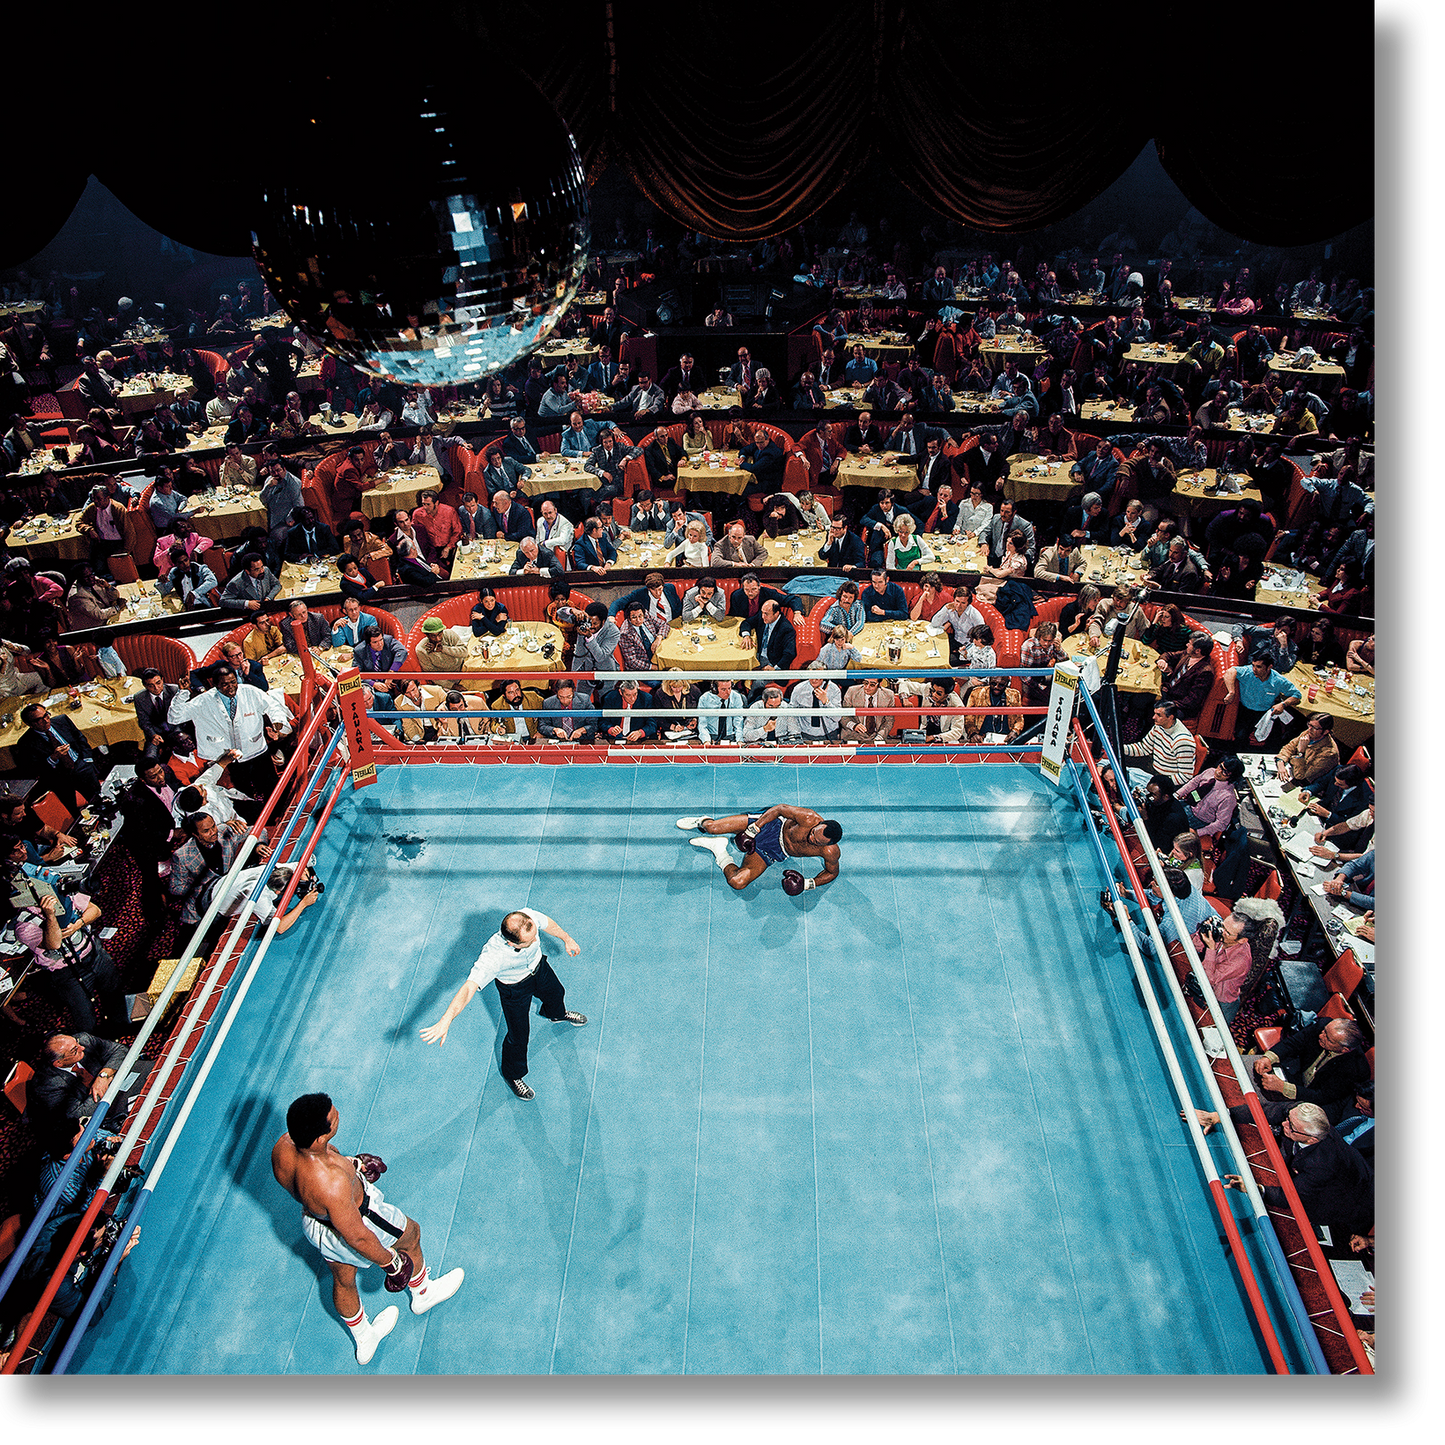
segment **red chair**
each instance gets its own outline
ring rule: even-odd
[[[138,572],[134,558],[127,554],[119,553],[108,559],[108,564],[111,575],[117,583],[131,583],[138,582],[139,578]]]
[[[1318,1010],[1318,1017],[1329,1019],[1347,1019],[1353,1021],[1355,1016],[1347,1000],[1341,995],[1336,993]]]
[[[6,1078],[3,1088],[4,1096],[16,1110],[17,1114],[23,1116],[26,1110],[28,1081],[34,1077],[34,1069],[23,1061],[19,1061],[12,1068]]]
[[[1258,1052],[1262,1054],[1270,1051],[1280,1040],[1283,1033],[1283,1028],[1276,1026],[1256,1028],[1254,1035]]]
[[[173,638],[147,634],[128,634],[116,638],[113,645],[132,676],[138,675],[144,667],[157,667],[167,683],[177,683],[195,664],[195,658],[189,647]]]
[[[202,659],[202,666],[208,666],[220,660],[223,646],[231,641],[242,645],[255,624],[248,620],[233,628],[211,647]],[[383,633],[404,642],[407,637],[397,616],[372,604],[362,603],[362,610],[375,618]],[[308,603],[308,610],[319,615],[332,624],[344,614],[340,604],[326,604],[320,605]],[[277,624],[284,628],[290,624],[282,617]]]
[[[1361,744],[1350,757],[1348,762],[1352,765],[1367,769],[1371,761],[1371,756],[1367,745]]]
[[[36,814],[44,824],[52,828],[58,833],[65,833],[73,820],[73,816],[60,799],[52,792],[47,792],[37,799],[32,806]]]
[[[1347,948],[1340,954],[1335,963],[1323,976],[1324,985],[1334,993],[1348,999],[1352,997],[1365,976],[1365,971],[1356,959],[1353,950]]]

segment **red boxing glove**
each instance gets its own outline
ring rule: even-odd
[[[385,1287],[388,1292],[399,1293],[407,1288],[414,1272],[412,1259],[405,1251],[394,1251],[391,1263],[386,1266],[385,1275]]]
[[[376,1182],[383,1173],[387,1172],[387,1166],[379,1156],[367,1153],[362,1153],[353,1157],[353,1162],[359,1175],[367,1182]]]

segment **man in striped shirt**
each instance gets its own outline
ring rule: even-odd
[[[1140,742],[1125,745],[1122,750],[1125,757],[1148,756],[1149,772],[1134,768],[1128,768],[1131,782],[1143,787],[1154,774],[1167,776],[1177,784],[1185,782],[1195,774],[1195,738],[1178,718],[1174,703],[1162,700],[1154,705],[1153,725]]]

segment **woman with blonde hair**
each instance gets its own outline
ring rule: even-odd
[[[900,511],[894,524],[896,534],[888,540],[885,566],[891,570],[920,570],[926,564],[933,564],[936,559],[926,542],[917,532],[917,520],[907,511]]]
[[[674,565],[681,567],[707,568],[710,557],[704,523],[691,519],[685,526],[684,540],[675,546],[666,559]]]
[[[681,670],[670,669],[653,697],[652,710],[670,715],[667,719],[658,718],[658,735],[670,741],[681,741],[697,737],[698,725],[696,713],[696,690],[690,686]]]

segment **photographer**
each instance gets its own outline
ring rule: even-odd
[[[1270,900],[1242,899],[1226,918],[1213,917],[1202,921],[1192,939],[1226,1022],[1232,1021],[1241,1004],[1241,989],[1253,966],[1255,941],[1267,949],[1285,920],[1278,905]],[[1202,996],[1191,977],[1186,983],[1186,991]]]
[[[76,1027],[88,1033],[97,1031],[97,1016],[91,997],[99,997],[104,1032],[113,1037],[128,1031],[129,1023],[120,971],[92,931],[92,926],[101,919],[101,910],[83,893],[60,896],[48,882],[26,876],[16,861],[19,849],[12,846],[1,864],[6,872],[5,896],[14,912],[16,941],[31,951],[34,974],[44,994],[68,1012]]]
[[[252,916],[260,924],[265,925],[275,915],[277,901],[292,877],[294,865],[281,863],[275,868],[255,903]],[[324,886],[317,878],[314,868],[309,865],[294,894],[291,908],[281,918],[276,929],[278,935],[286,932],[307,908],[318,902]],[[228,889],[220,912],[224,918],[238,915],[264,871],[264,865],[243,869]]]

